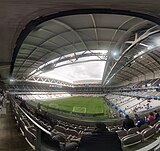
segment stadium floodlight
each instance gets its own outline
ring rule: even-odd
[[[117,52],[113,52],[113,56],[117,56]]]
[[[112,55],[115,60],[117,60],[119,56],[119,52],[116,50],[114,51],[112,51]]]
[[[140,55],[144,53],[144,51],[140,51],[138,54]]]
[[[142,58],[142,56],[140,55],[142,55],[146,52],[143,51],[139,51],[141,52],[137,52],[139,53],[133,56],[134,59],[140,56],[141,56],[140,58]]]
[[[15,82],[15,79],[14,78],[10,78],[9,80],[11,83]]]

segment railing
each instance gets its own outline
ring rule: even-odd
[[[27,141],[31,146],[31,147],[37,151],[41,151],[41,147],[42,135],[41,136],[42,132],[42,131],[47,134],[51,136],[51,132],[47,130],[36,122],[36,121],[31,118],[32,117],[28,115],[18,104],[12,96],[10,96],[10,99],[12,107],[16,108],[23,113],[23,116],[24,114],[26,118],[27,116],[28,121],[29,119],[31,123],[33,123],[36,129],[36,139],[35,146],[30,143]],[[20,120],[19,118],[18,121]],[[15,111],[16,113],[16,110]]]
[[[117,104],[114,104],[111,100],[107,99],[107,101],[118,111],[116,112],[123,113],[125,115],[127,115],[127,113],[116,105]]]

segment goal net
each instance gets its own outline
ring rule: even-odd
[[[78,107],[74,106],[72,111],[74,112],[81,113],[86,113],[86,107]]]

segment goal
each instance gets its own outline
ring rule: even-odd
[[[86,113],[86,107],[78,107],[74,106],[72,111],[74,112],[81,113]]]

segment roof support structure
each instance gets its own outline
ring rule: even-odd
[[[131,72],[128,71],[130,70],[125,71],[127,70],[122,70],[122,73],[121,74],[127,73],[131,75],[133,75],[131,76],[132,78],[134,77],[132,76],[137,77],[137,78],[139,82],[139,77],[135,74]]]
[[[136,37],[132,44],[125,49],[120,56],[116,62],[110,67],[108,66],[110,65],[106,66],[105,67],[104,71],[105,71],[103,75],[103,79],[102,83],[104,86],[107,82],[109,78],[109,81],[111,77],[112,79],[114,72],[113,74],[113,70],[117,67],[116,66],[120,64],[120,62],[129,51],[133,49],[132,48],[142,41],[150,36],[160,32],[160,29],[157,29],[157,26],[159,25],[155,26],[154,26],[148,29],[148,30],[138,37],[137,38],[137,33],[135,33],[135,37]]]
[[[144,80],[146,80],[146,76],[145,73],[144,73],[141,71],[135,68],[130,66],[129,68],[130,68],[142,74],[143,76],[144,74]]]
[[[155,57],[153,53],[148,54],[149,57],[153,59],[157,64],[158,62],[159,67],[160,65],[160,61],[157,59]]]
[[[135,62],[136,62],[142,66],[150,71],[153,75],[153,80],[155,77],[155,75],[154,71],[142,63],[136,60]]]
[[[42,77],[33,77],[33,76],[23,81],[35,82],[44,83],[53,84],[60,85],[64,86],[73,87],[73,84],[72,84],[68,82],[62,81],[55,79],[46,78]]]
[[[117,75],[116,78],[120,78],[128,81],[132,80],[129,78],[127,78],[122,75]]]

